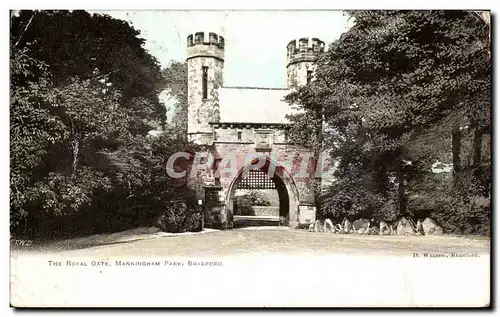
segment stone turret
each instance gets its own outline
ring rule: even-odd
[[[212,141],[212,129],[209,123],[214,121],[216,115],[213,108],[215,90],[223,85],[224,48],[225,44],[224,38],[213,32],[197,32],[187,37],[187,51],[188,79],[188,139],[200,144],[210,144]]]
[[[290,41],[287,47],[287,84],[288,88],[295,88],[299,86],[307,84],[308,80],[312,79],[313,74],[315,67],[314,63],[318,58],[320,54],[324,52],[325,43],[317,38],[300,38],[302,39]]]

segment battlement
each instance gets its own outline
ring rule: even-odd
[[[193,34],[190,34],[187,38],[187,58],[188,60],[195,57],[203,57],[214,58],[223,61],[224,59],[224,51],[225,41],[223,37],[218,35],[213,32],[197,32]]]
[[[197,32],[193,34],[190,34],[187,38],[187,47],[191,47],[197,45],[212,45],[216,46],[220,49],[224,49],[225,43],[225,41],[223,37],[213,32]]]
[[[298,40],[291,40],[287,46],[287,65],[299,62],[308,61],[315,61],[322,52],[324,52],[325,47],[325,43],[317,38],[301,38]]]

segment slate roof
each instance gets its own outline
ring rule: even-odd
[[[269,88],[247,87],[223,87],[218,89],[218,98],[220,117],[220,122],[262,123],[286,123],[290,122],[285,118],[286,114],[292,113],[291,106],[282,99],[291,91],[285,88]]]

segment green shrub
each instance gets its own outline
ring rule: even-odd
[[[432,175],[421,179],[419,183],[413,185],[413,193],[409,196],[408,203],[408,210],[414,218],[422,219],[426,217],[430,217],[443,227],[444,231],[451,234],[472,234],[489,235],[491,222],[490,219],[490,199],[481,195],[486,191],[476,181],[471,172],[463,172],[461,176],[453,182],[452,177],[443,178],[447,175]]]
[[[196,192],[184,185],[176,187],[172,187],[170,192],[163,202],[163,209],[157,219],[157,223],[156,224],[161,231],[176,233],[194,231],[201,231],[201,221],[202,214],[197,204],[197,199]]]
[[[383,205],[388,201],[382,195],[375,193],[360,186],[354,186],[350,184],[344,185],[344,181],[340,180],[331,187],[321,198],[322,202],[321,213],[324,218],[328,218],[340,220],[346,217],[349,219],[356,219],[363,218],[370,219],[374,218],[379,219],[386,219],[385,213],[394,214],[391,204]]]
[[[265,193],[257,191],[251,191],[244,195],[235,197],[235,203],[234,207],[235,211],[235,215],[255,216],[255,212],[252,206],[268,206],[272,205]]]
[[[165,205],[166,205],[164,212],[159,217],[157,223],[158,228],[162,231],[176,233],[192,231],[200,231],[201,227],[201,213],[191,206],[187,204],[184,198],[179,198],[168,201]]]
[[[256,191],[251,191],[247,196],[250,200],[252,205],[255,206],[270,206],[271,204],[270,200],[268,198],[265,193]]]
[[[491,223],[490,216],[490,204],[482,202],[476,197],[467,198],[465,200],[461,197],[456,195],[451,197],[447,203],[432,211],[432,212],[428,215],[444,227],[445,232],[453,234],[470,234],[489,235]]]
[[[247,195],[243,196],[238,196],[235,198],[234,209],[235,209],[234,213],[235,215],[250,216],[255,216],[255,212],[252,206],[253,206],[252,201]]]

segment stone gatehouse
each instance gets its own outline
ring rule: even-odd
[[[286,115],[291,113],[292,109],[283,99],[295,87],[305,84],[313,78],[314,70],[314,62],[324,49],[325,43],[316,38],[293,40],[286,46],[287,72],[287,87],[279,88],[251,87],[225,87],[223,78],[225,43],[224,38],[215,33],[198,32],[187,36],[188,93],[188,138],[196,143],[207,146],[208,150],[204,159],[198,163],[206,164],[205,168],[197,168],[195,180],[191,180],[191,185],[197,189],[200,203],[204,206],[204,216],[205,226],[226,229],[233,228],[239,220],[245,220],[245,215],[238,215],[235,206],[239,191],[257,190],[270,202],[268,208],[256,207],[255,219],[278,222],[282,225],[293,227],[316,220],[316,212],[313,185],[314,178],[322,175],[313,173],[312,154],[311,149],[298,146],[288,138],[287,131],[288,122]],[[323,160],[322,165],[325,171],[329,163]]]

